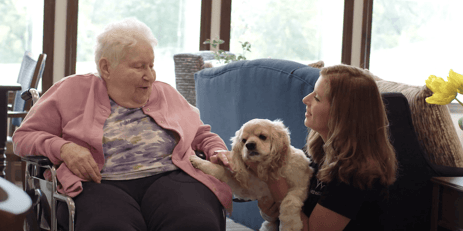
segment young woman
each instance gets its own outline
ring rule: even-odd
[[[388,139],[388,121],[382,99],[372,75],[369,71],[346,65],[337,65],[322,69],[314,91],[303,99],[306,109],[304,125],[312,129],[307,140],[306,150],[314,162],[313,166],[316,171],[310,183],[310,188],[308,198],[305,203],[301,215],[304,225],[304,230],[382,230],[379,218],[381,211],[377,202],[386,199],[388,186],[392,184],[396,178],[397,161],[393,148]],[[284,177],[272,182],[268,182],[274,201],[265,203],[259,201],[259,207],[266,218],[270,219],[278,217],[278,205],[287,193],[287,185]]]

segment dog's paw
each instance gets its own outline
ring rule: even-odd
[[[189,158],[194,168],[198,169],[207,174],[213,176],[221,181],[226,183],[230,181],[231,177],[231,174],[227,172],[227,170],[222,166],[212,163],[209,161],[204,160],[200,158],[195,155],[193,155],[189,157]]]
[[[192,164],[194,168],[200,169],[201,164],[203,160],[197,156],[195,155],[191,155],[189,159],[190,159],[190,161]]]
[[[260,231],[278,231],[278,224],[277,226],[276,222],[272,222],[264,221],[259,230]]]
[[[303,226],[301,218],[298,216],[294,215],[290,217],[285,217],[280,215],[280,229],[278,230],[285,231],[298,231],[302,230]]]
[[[295,191],[290,191],[287,195],[283,200],[280,206],[280,214],[279,216],[281,228],[280,230],[285,231],[291,231],[300,230],[304,227],[303,226],[301,218],[298,214],[300,214],[303,203],[295,194]]]
[[[279,230],[282,231],[298,231],[302,230],[303,226],[302,223],[285,223],[281,222],[280,225],[280,226]]]

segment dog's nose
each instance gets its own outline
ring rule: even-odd
[[[250,143],[246,143],[246,148],[249,150],[255,150],[256,147],[256,143],[252,142],[248,142]]]

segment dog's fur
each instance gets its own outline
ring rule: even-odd
[[[291,146],[289,132],[282,122],[278,120],[274,121],[263,119],[254,119],[244,124],[236,133],[232,139],[232,155],[233,173],[222,166],[210,162],[193,155],[189,158],[194,167],[199,169],[206,173],[215,177],[230,186],[236,198],[254,200],[265,200],[272,197],[265,181],[282,177],[286,178],[289,189],[287,195],[281,203],[279,219],[280,219],[280,230],[302,230],[302,222],[300,216],[301,209],[307,196],[309,181],[313,173],[313,169],[309,167],[310,161],[302,151]],[[265,222],[262,225],[261,230],[277,230],[276,222]],[[258,163],[257,170],[256,174],[247,166],[245,162],[254,162]]]

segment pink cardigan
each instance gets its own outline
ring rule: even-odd
[[[104,123],[109,116],[111,111],[110,103],[105,82],[100,78],[92,74],[67,77],[56,83],[47,91],[33,107],[13,136],[14,150],[15,154],[20,156],[35,155],[45,155],[55,164],[60,165],[57,170],[57,177],[62,186],[59,191],[73,197],[77,196],[82,190],[82,179],[73,174],[63,162],[60,156],[61,146],[70,141],[89,149],[101,171],[104,164],[104,157],[102,143]],[[194,155],[194,150],[203,150],[208,158],[217,150],[227,150],[226,146],[221,138],[210,131],[210,126],[202,123],[196,108],[192,107],[176,90],[166,83],[156,81],[152,85],[153,89],[149,101],[143,108],[144,113],[153,118],[157,124],[166,129],[172,130],[179,134],[180,138],[172,153],[172,160],[175,165],[211,189],[227,210],[231,211],[232,192],[229,186],[213,177],[205,174],[201,171],[194,168],[189,161],[189,156]]]

